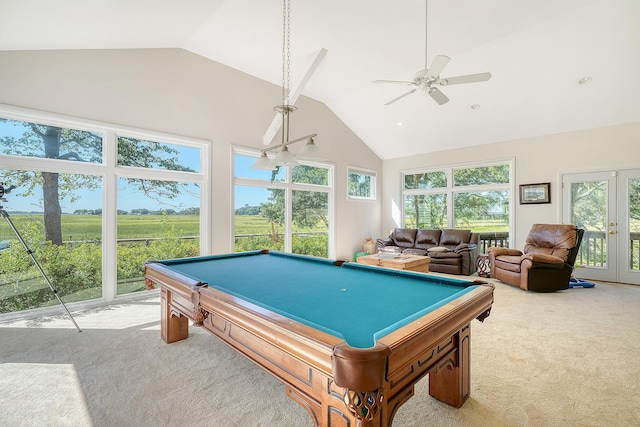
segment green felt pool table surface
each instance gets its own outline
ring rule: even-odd
[[[272,311],[346,340],[350,345],[361,348],[372,347],[377,339],[416,319],[479,286],[470,281],[389,270],[357,264],[346,263],[339,266],[333,261],[277,252],[256,252],[162,261],[163,265],[181,274]]]

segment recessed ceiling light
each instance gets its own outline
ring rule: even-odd
[[[589,83],[592,80],[590,76],[586,76],[582,78],[577,82],[581,85],[584,85]]]
[[[398,121],[397,124],[397,126],[401,127],[403,126],[403,122],[402,121]]]
[[[472,104],[470,107],[471,109],[476,110],[480,108],[480,105],[478,104]]]

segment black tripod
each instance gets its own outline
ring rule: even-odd
[[[37,260],[33,254],[33,252],[29,247],[13,223],[8,213],[0,203],[0,205],[0,214],[5,218],[25,249],[27,253],[30,257],[43,277],[56,298],[62,306],[70,318],[77,330],[81,333],[81,330],[68,309],[62,300],[58,295],[57,291],[54,287]],[[12,186],[6,189],[4,188],[3,183],[0,183],[0,202],[4,202],[8,201],[4,198],[4,194],[9,193],[14,187]]]

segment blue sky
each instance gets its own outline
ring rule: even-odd
[[[199,207],[199,199],[200,189],[193,184],[189,184],[186,191],[181,191],[174,199],[156,200],[148,198],[128,185],[121,179],[118,184],[118,209],[129,211],[140,208],[146,208],[151,210],[168,209],[182,210],[191,207]],[[27,211],[42,212],[42,188],[37,187],[34,195],[27,197],[22,197],[27,188],[16,188],[11,193],[6,195],[7,201],[1,204],[9,211]],[[68,197],[60,201],[63,212],[70,213],[82,209],[92,210],[102,208],[102,188],[96,190],[80,189],[74,192],[75,199],[73,203]],[[236,187],[234,195],[236,208],[247,205],[254,206],[266,202],[270,194],[267,189],[252,187]],[[272,172],[263,170],[256,170],[249,168],[255,161],[254,157],[235,155],[235,176],[270,181]],[[200,172],[200,151],[196,148],[184,147],[168,144],[178,150],[178,163]],[[16,122],[0,122],[0,136],[11,136],[18,138],[28,129],[24,126],[16,125]],[[284,171],[280,171],[277,179],[282,179]],[[6,182],[5,187],[10,186],[12,182]],[[4,165],[0,164],[0,174]]]

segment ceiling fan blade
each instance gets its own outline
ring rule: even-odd
[[[382,83],[401,84],[413,85],[416,84],[412,81],[404,81],[386,80],[374,80],[373,83]]]
[[[416,88],[408,92],[396,98],[395,98],[388,102],[383,105],[389,105],[413,93],[418,89]]]
[[[451,77],[441,79],[436,82],[443,86],[456,84],[460,84],[480,82],[486,81],[491,78],[491,72],[484,72],[486,73],[481,73],[461,76]]]
[[[442,105],[448,102],[449,98],[442,92],[437,88],[435,87],[431,87],[428,92],[431,97],[440,105]]]
[[[437,78],[450,60],[450,58],[446,56],[442,55],[437,55],[433,61],[430,68],[428,70],[426,76],[429,80],[433,80]]]

